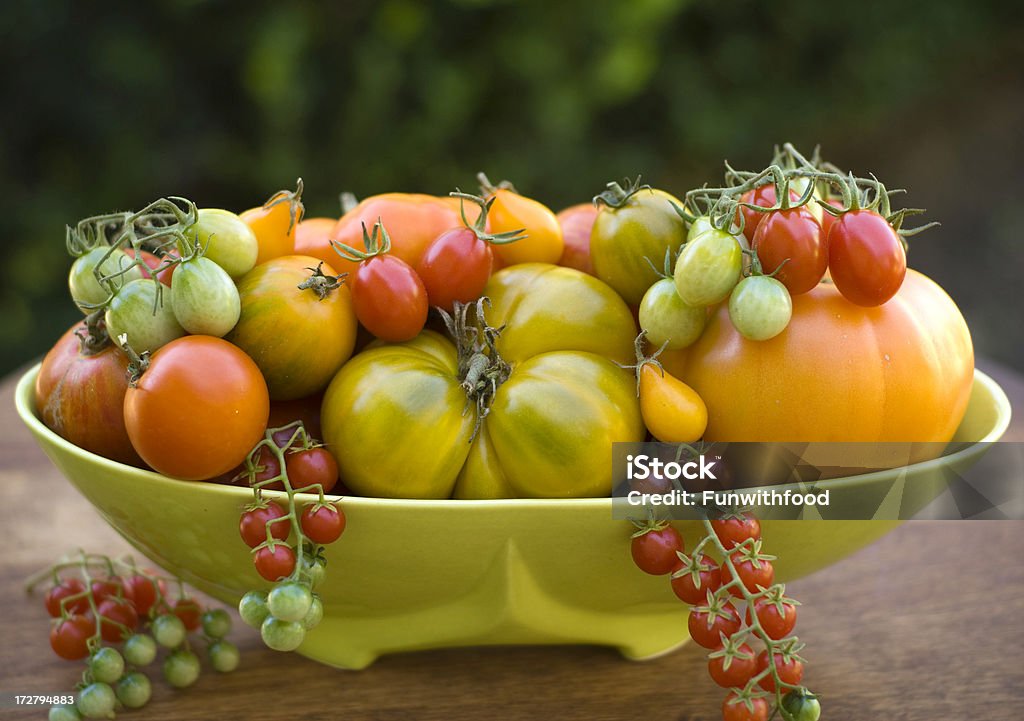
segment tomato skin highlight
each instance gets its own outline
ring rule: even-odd
[[[75,445],[109,459],[132,465],[141,465],[142,461],[132,445],[126,428],[123,408],[125,395],[128,388],[127,375],[128,358],[112,345],[93,355],[83,354],[77,331],[85,332],[86,326],[81,322],[71,326],[43,359],[35,385],[35,405],[40,418],[47,427]]]
[[[430,305],[451,311],[455,301],[466,303],[481,297],[490,275],[494,259],[491,246],[478,238],[474,231],[467,228],[454,228],[443,233],[427,246],[415,269],[425,287]]]
[[[822,234],[821,226],[806,206],[768,212],[758,225],[750,244],[756,252],[764,273],[771,274],[787,288],[792,296],[802,294],[816,287],[824,275],[829,259],[826,239]]]
[[[422,330],[425,325],[429,308],[426,287],[411,266],[397,257],[390,255],[374,256],[361,264],[356,272],[352,293],[355,313],[361,324],[376,337],[389,342],[401,342],[411,340]]]
[[[834,221],[829,232],[829,261],[832,279],[837,289],[851,302],[864,307],[875,307],[886,303],[898,292],[907,274],[906,254],[898,234],[880,214],[864,209],[845,213]]]
[[[241,350],[224,340],[208,336],[187,336],[168,343],[151,357],[149,366],[134,388],[129,388],[124,397],[125,420],[129,438],[141,457],[158,472],[184,480],[201,480],[213,478],[227,472],[240,463],[262,437],[269,414],[269,397],[266,384],[256,364]]]

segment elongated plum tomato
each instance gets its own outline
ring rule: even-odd
[[[684,245],[676,261],[674,272],[674,281],[677,293],[685,305],[693,307],[704,307],[719,303],[727,297],[739,281],[742,267],[742,250],[736,237],[722,230],[712,229],[699,235]]]
[[[304,208],[301,198],[303,186],[300,178],[295,191],[281,190],[274,194],[260,207],[246,210],[239,216],[252,230],[257,240],[258,248],[256,263],[258,265],[274,258],[291,255],[295,252],[296,228],[303,218]]]
[[[805,205],[767,213],[758,226],[751,243],[765,274],[773,274],[789,291],[792,296],[808,292],[820,282],[828,265],[829,257],[828,250],[818,222]]]
[[[264,376],[272,400],[290,400],[302,398],[322,390],[353,351],[357,324],[350,290],[344,282],[339,283],[332,268],[311,257],[291,255],[274,259],[257,266],[239,281],[238,290],[241,301],[240,319],[226,339],[242,349],[254,360]]]
[[[659,279],[657,268],[661,267],[667,249],[674,257],[686,236],[686,225],[673,207],[673,202],[682,208],[682,202],[664,191],[646,188],[622,188],[616,184],[609,184],[614,185],[596,198],[603,204],[593,224],[590,240],[590,253],[595,275],[614,289],[632,306],[638,305],[649,287]]]
[[[240,317],[240,299],[236,285],[226,271],[207,257],[196,257],[182,262],[173,278],[171,289],[171,304],[175,316],[182,327],[190,333],[223,337],[234,327]]]
[[[97,341],[85,345],[76,333],[88,334],[86,324],[80,321],[69,329],[47,354],[42,362],[35,386],[35,405],[40,418],[46,426],[76,446],[110,459],[132,465],[141,465],[141,460],[133,448],[126,430],[123,410],[125,393],[128,387],[127,376],[128,359],[115,346]]]
[[[706,323],[707,311],[705,307],[695,307],[686,305],[678,295],[673,278],[663,278],[650,287],[642,299],[639,309],[638,317],[641,328],[646,331],[649,342],[655,346],[675,350],[687,347],[698,338]]]
[[[746,192],[741,197],[741,202],[752,204],[765,208],[771,208],[777,205],[777,194],[774,184],[767,184]],[[741,206],[737,213],[736,219],[738,223],[742,214],[743,228],[742,232],[748,241],[752,241],[757,228],[766,214],[746,207]],[[792,201],[800,200],[800,195],[791,188],[789,192]]]
[[[153,352],[172,340],[185,335],[186,331],[177,320],[171,302],[171,292],[165,288],[158,294],[161,284],[153,278],[144,278],[131,281],[118,290],[105,312],[105,322],[108,333],[114,340],[126,335],[128,345],[138,354],[147,351]]]
[[[511,369],[492,362],[492,380],[466,383],[469,367],[460,368],[456,346],[438,334],[427,330],[410,342],[371,348],[357,355],[342,367],[326,391],[321,416],[326,447],[339,450],[337,457],[342,481],[357,494],[382,497],[445,498],[453,494],[464,498],[601,496],[610,493],[612,479],[605,452],[613,441],[638,441],[645,437],[632,375],[611,361],[631,358],[635,325],[627,306],[607,285],[578,271],[539,263],[512,266],[494,274],[484,293],[495,302],[486,319],[491,327],[507,324],[497,346]],[[478,403],[489,410],[477,429]]]
[[[574,268],[594,276],[593,266],[590,255],[590,238],[593,225],[599,211],[592,202],[578,204],[562,210],[556,214],[563,233],[563,253],[557,264],[562,266]]]
[[[829,261],[833,283],[843,296],[859,306],[870,307],[882,305],[891,299],[899,290],[907,273],[906,254],[899,236],[886,219],[874,211],[862,209],[845,213],[834,221],[829,232]]]
[[[564,245],[562,229],[554,212],[540,202],[522,195],[508,188],[491,186],[484,175],[480,174],[483,195],[492,202],[488,215],[490,232],[497,234],[523,232],[525,237],[514,243],[494,246],[494,252],[504,266],[530,262],[557,263],[562,256]]]
[[[707,426],[708,412],[705,403],[695,391],[684,383],[653,363],[643,363],[638,371],[640,383],[640,407],[645,426],[657,440],[670,443],[693,443],[703,436]]]
[[[269,414],[269,397],[266,384],[256,364],[240,349],[224,340],[208,336],[187,336],[171,342],[155,353],[135,386],[128,389],[124,401],[125,422],[130,440],[142,459],[160,473],[185,480],[199,480],[213,478],[230,470],[241,462],[263,435]]]
[[[255,233],[237,214],[221,209],[202,208],[198,210],[198,222],[186,230],[186,235],[190,241],[205,249],[203,255],[218,265],[232,278],[239,278],[254,267],[259,253],[259,245]]]

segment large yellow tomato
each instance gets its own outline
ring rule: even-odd
[[[510,268],[496,274],[487,291],[496,299],[486,318],[490,326],[506,325],[497,346],[500,356],[470,329],[476,347],[457,346],[435,332],[426,331],[410,342],[372,347],[352,359],[339,371],[325,393],[322,410],[323,438],[338,458],[342,479],[354,492],[368,496],[418,498],[471,497],[576,497],[606,495],[611,491],[610,444],[616,441],[640,441],[645,436],[632,374],[611,359],[628,357],[636,327],[625,303],[601,282],[576,270],[535,264]],[[547,312],[526,302],[538,296],[547,299]],[[568,311],[576,305],[582,310],[577,316]]]
[[[686,351],[664,354],[661,358],[667,369],[690,385],[705,400],[709,415],[706,440],[736,441],[821,442],[949,442],[963,417],[971,391],[973,375],[973,349],[967,326],[956,305],[940,287],[925,276],[910,269],[899,293],[882,306],[867,309],[848,302],[831,284],[821,283],[809,293],[793,297],[793,317],[786,331],[767,341],[746,341],[733,327],[724,304],[713,314],[701,338]]]

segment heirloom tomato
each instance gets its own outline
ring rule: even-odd
[[[87,323],[81,322],[70,328],[47,354],[42,362],[35,386],[35,400],[37,411],[44,424],[74,445],[113,460],[138,466],[141,462],[130,441],[126,430],[123,407],[125,394],[128,387],[127,374],[128,359],[117,347],[100,342],[84,343],[77,333],[87,337]]]
[[[687,230],[683,220],[673,207],[673,203],[681,207],[681,201],[661,190],[632,186],[624,190],[617,184],[610,184],[609,190],[598,196],[597,200],[603,204],[594,222],[590,239],[590,253],[595,275],[615,289],[631,306],[639,305],[646,290],[660,278],[657,269],[661,267],[667,249],[674,257],[686,237]]]
[[[323,389],[343,363],[351,356],[356,337],[356,321],[349,287],[336,279],[334,269],[312,257],[291,255],[273,259],[257,266],[239,281],[238,288],[241,301],[241,316],[227,339],[242,349],[256,362],[264,376],[272,400],[291,400],[310,395]]]
[[[404,344],[375,346],[354,357],[338,372],[325,394],[322,415],[324,441],[336,451],[343,482],[359,495],[410,498],[444,498],[453,494],[464,498],[597,496],[609,494],[612,480],[607,455],[613,441],[640,441],[644,436],[633,376],[612,361],[631,357],[635,327],[627,306],[606,285],[578,271],[544,264],[524,264],[498,272],[485,291],[495,302],[486,315],[488,327],[506,325],[497,342],[498,358],[481,335],[473,332],[476,320],[454,320],[458,345],[431,330]]]
[[[948,442],[964,416],[973,381],[973,349],[967,326],[956,305],[939,286],[922,274],[910,270],[899,292],[884,306],[866,309],[845,299],[833,284],[822,283],[810,292],[792,298],[792,317],[786,332],[764,341],[748,341],[738,333],[723,304],[711,317],[700,339],[683,353],[659,358],[670,370],[698,392],[707,404],[709,415],[706,441],[852,442]]]
[[[562,229],[564,246],[562,255],[558,262],[559,265],[574,268],[594,276],[593,266],[590,254],[590,240],[592,227],[599,211],[592,203],[584,203],[569,207],[559,212],[556,216]]]
[[[303,187],[300,177],[295,191],[281,190],[270,197],[261,207],[253,208],[243,212],[240,217],[252,230],[258,242],[257,266],[273,258],[294,254],[295,250],[296,230],[303,217],[304,209],[301,199]]]
[[[496,187],[491,185],[483,173],[478,176],[481,182],[481,192],[492,204],[489,211],[489,230],[496,234],[524,232],[526,237],[512,244],[495,246],[494,252],[503,266],[532,262],[557,263],[562,256],[564,245],[562,229],[556,216],[548,207],[538,201],[519,194],[506,183],[501,183]]]
[[[182,337],[169,343],[156,352],[134,387],[129,388],[124,399],[124,415],[128,434],[136,451],[152,468],[166,475],[185,480],[209,479],[227,472],[239,464],[263,436],[269,414],[269,398],[266,384],[258,367],[242,350],[220,338],[198,335]]]
[[[295,232],[294,253],[298,255],[314,255],[307,249],[316,248],[330,250],[329,241],[334,229],[338,222],[337,218],[320,217],[304,218],[298,223]]]

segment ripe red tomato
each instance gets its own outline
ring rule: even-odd
[[[174,605],[173,612],[182,622],[188,631],[193,631],[198,629],[201,623],[202,609],[200,605],[191,597],[186,597],[178,600]]]
[[[450,310],[456,300],[465,303],[475,300],[481,296],[491,273],[494,257],[490,244],[480,239],[473,229],[462,227],[445,231],[427,246],[416,267],[418,273],[426,289],[430,305]]]
[[[137,574],[124,579],[124,587],[125,595],[131,598],[136,610],[141,617],[147,615],[157,600],[157,591],[156,582],[151,578],[145,575]]]
[[[884,304],[900,289],[907,271],[905,250],[897,233],[885,219],[875,211],[862,209],[845,213],[833,222],[828,238],[829,265],[833,282],[841,294],[848,300],[860,306],[872,307]]]
[[[683,539],[674,527],[668,525],[663,528],[649,531],[633,537],[631,543],[631,551],[634,562],[641,570],[652,575],[666,575],[679,566],[679,558],[677,553],[683,551]]]
[[[757,618],[762,628],[769,637],[774,640],[779,640],[790,634],[795,626],[797,618],[797,609],[795,605],[783,601],[778,604],[764,598],[758,598],[754,605]],[[750,609],[748,607],[747,614],[748,624],[751,619]]]
[[[305,507],[300,517],[300,521],[303,532],[312,542],[319,544],[329,544],[339,539],[345,529],[346,519],[342,510],[333,505],[322,505],[312,504]]]
[[[88,641],[96,633],[96,627],[93,620],[81,614],[76,614],[55,624],[50,633],[50,644],[55,653],[62,658],[69,660],[77,660],[85,658],[88,654]]]
[[[768,208],[774,207],[777,203],[777,197],[774,184],[769,183],[747,192],[741,196],[741,202],[753,204],[761,207]],[[767,214],[741,206],[739,211],[742,215],[744,222],[743,233],[748,241],[752,242],[756,229]],[[801,197],[791,189],[790,194],[791,200],[798,201]]]
[[[125,590],[121,578],[110,578],[94,580],[91,585],[91,590],[94,601],[98,604],[109,598],[125,598],[131,601],[131,598]]]
[[[275,501],[268,501],[266,505],[245,511],[241,516],[239,526],[239,532],[244,542],[252,549],[267,541],[267,522],[277,518],[282,518],[287,515],[283,507]],[[290,522],[279,521],[270,525],[270,533],[272,537],[282,541],[287,540],[290,530]]]
[[[49,615],[56,618],[62,615],[61,603],[64,599],[84,592],[85,588],[83,582],[77,578],[67,578],[51,588],[47,593],[44,599],[44,603]],[[69,614],[82,613],[89,608],[88,601],[84,596],[65,603],[65,609]]]
[[[130,601],[126,599],[118,599],[114,597],[109,597],[97,604],[97,612],[101,620],[101,633],[104,640],[113,643],[122,641],[134,632],[138,625],[139,619],[137,611]]]
[[[697,605],[706,602],[708,591],[714,592],[721,584],[721,572],[718,564],[702,552],[697,559],[697,564],[699,569],[697,582],[694,584],[693,575],[689,572],[671,579],[671,588],[680,600],[691,605]],[[682,567],[681,564],[676,570]]]
[[[268,546],[259,549],[254,556],[254,565],[260,576],[269,581],[275,581],[288,576],[294,571],[296,561],[294,552],[289,546],[282,544],[275,544],[272,548]]]
[[[738,655],[732,657],[727,668],[725,663],[726,657],[713,657],[709,659],[708,664],[709,673],[714,681],[720,686],[727,688],[743,688],[755,673],[757,664],[753,650],[748,644],[741,644],[738,649]]]
[[[706,607],[697,607],[692,610],[688,619],[688,629],[692,639],[704,648],[715,649],[722,645],[721,636],[730,637],[741,628],[741,622],[739,614],[731,603],[725,603],[720,613],[712,614]]]
[[[712,520],[711,524],[716,534],[726,549],[731,549],[750,539],[759,540],[761,536],[761,528],[758,519],[750,514],[742,514],[742,516],[731,516],[721,519]]]
[[[338,481],[339,471],[337,462],[331,453],[324,447],[317,447],[294,452],[287,453],[285,457],[286,469],[290,483],[293,489],[302,489],[318,484],[322,486],[324,494],[330,492]]]
[[[731,559],[743,586],[751,593],[759,593],[758,585],[764,588],[771,586],[774,580],[774,569],[772,563],[767,560],[760,560],[756,562],[738,553],[732,553]],[[731,582],[732,576],[727,563],[723,562],[721,566],[721,576],[723,585]],[[734,586],[730,590],[733,596],[742,597],[743,593],[738,587]]]
[[[223,339],[207,336],[186,336],[170,342],[156,352],[135,387],[128,389],[124,399],[125,422],[132,444],[147,463],[160,473],[185,480],[211,479],[230,470],[239,464],[263,436],[269,414],[269,398],[267,386],[256,364],[241,350]]]
[[[802,662],[794,658],[785,656],[783,654],[776,653],[772,659],[781,682],[795,686],[799,685],[803,677],[804,670]],[[768,651],[763,649],[757,657],[755,673],[759,673],[768,668]],[[765,691],[774,692],[776,686],[774,678],[769,673],[758,682]]]
[[[126,430],[123,407],[126,392],[128,358],[117,348],[110,344],[94,352],[84,347],[76,332],[87,333],[86,323],[80,322],[71,327],[57,342],[44,358],[35,385],[35,402],[40,418],[46,426],[76,446],[113,460],[133,465],[141,465],[141,460],[132,445]]]
[[[766,699],[762,697],[754,697],[745,702],[737,697],[735,693],[730,693],[726,698],[722,706],[723,721],[767,721],[769,714],[770,708]]]
[[[767,274],[771,274],[786,286],[792,296],[805,293],[815,288],[824,275],[829,259],[827,247],[818,221],[806,206],[768,212],[758,225],[751,242],[752,249],[756,251],[763,270]]]

